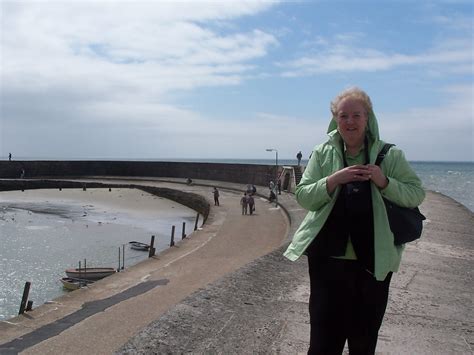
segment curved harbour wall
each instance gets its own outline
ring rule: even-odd
[[[19,178],[23,168],[26,178],[105,176],[134,177],[166,177],[210,180],[267,186],[270,180],[273,180],[276,174],[274,165],[238,164],[210,163],[178,162],[148,162],[126,161],[0,161],[0,178]]]
[[[86,183],[78,181],[50,180],[41,179],[29,180],[18,179],[14,180],[0,180],[0,191],[39,189],[79,188],[136,188],[154,195],[166,198],[188,207],[196,211],[203,216],[204,223],[207,220],[210,209],[210,203],[202,196],[196,194],[173,189],[156,187],[133,184],[109,184],[94,182],[88,182]]]

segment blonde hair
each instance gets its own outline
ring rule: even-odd
[[[371,100],[369,96],[368,96],[366,92],[359,88],[354,86],[344,90],[335,97],[332,101],[330,105],[331,111],[334,117],[336,116],[337,108],[341,101],[347,98],[351,98],[361,102],[364,106],[368,114],[373,109]]]

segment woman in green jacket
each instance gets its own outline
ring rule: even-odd
[[[385,143],[379,139],[378,125],[369,96],[359,88],[350,88],[340,93],[331,103],[332,118],[328,131],[329,141],[315,147],[296,192],[296,197],[299,204],[309,211],[293,238],[284,255],[291,260],[297,260],[302,254],[307,254],[311,289],[309,308],[310,312],[311,334],[309,354],[341,354],[346,340],[351,354],[374,354],[379,330],[385,312],[391,275],[398,270],[404,246],[395,246],[382,197],[404,207],[415,207],[421,204],[425,195],[421,182],[407,162],[402,151],[393,147],[386,155],[380,167],[373,164]]]

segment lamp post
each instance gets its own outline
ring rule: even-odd
[[[275,151],[275,179],[274,183],[275,195],[275,205],[277,205],[277,201],[278,197],[277,196],[276,189],[278,178],[278,150],[274,148],[267,148],[266,151],[269,152]]]

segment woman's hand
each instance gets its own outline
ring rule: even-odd
[[[389,182],[387,178],[383,173],[380,167],[380,166],[369,164],[370,165],[366,165],[368,169],[370,177],[370,178],[378,188],[382,189],[386,188]]]
[[[331,194],[339,185],[346,184],[350,182],[359,181],[367,181],[371,179],[372,175],[368,165],[355,165],[346,167],[328,176],[326,184],[328,193]]]
[[[378,165],[354,165],[352,166],[346,167],[334,173],[327,178],[327,190],[330,195],[339,185],[345,184],[356,181],[366,181],[371,180],[375,185],[381,189],[384,189],[388,184],[388,180]]]

